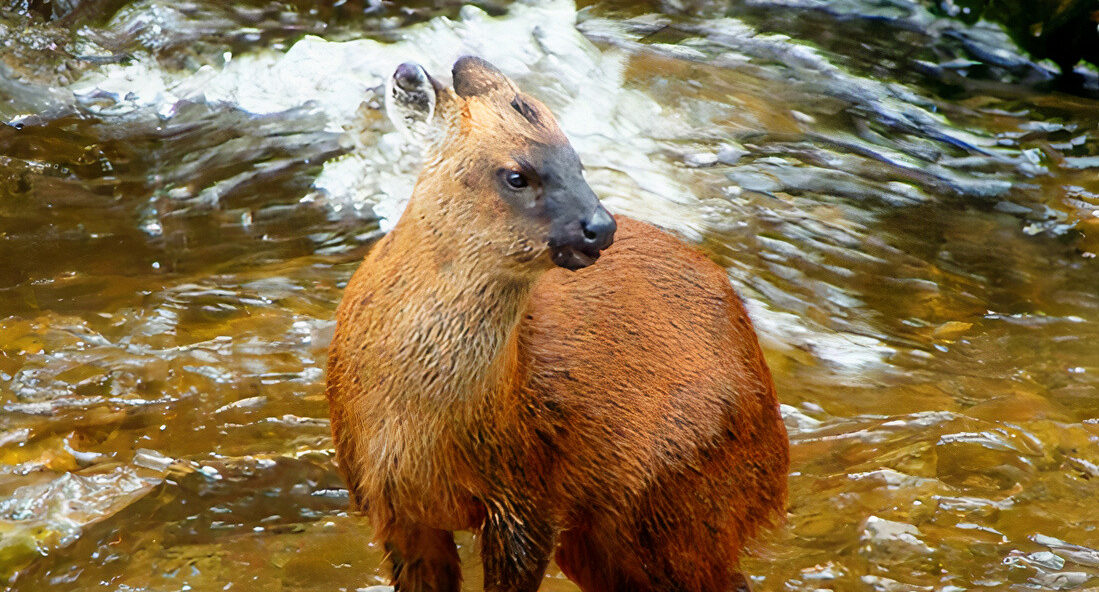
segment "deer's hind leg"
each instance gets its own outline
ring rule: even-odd
[[[569,579],[578,585],[583,592],[612,592],[620,588],[618,584],[621,579],[614,566],[610,564],[604,552],[593,544],[586,535],[586,531],[572,530],[562,533],[555,557],[557,565]]]
[[[643,551],[639,555],[624,549],[611,550],[600,546],[596,539],[574,531],[563,533],[555,558],[565,575],[586,592],[751,592],[745,575],[736,572],[728,573],[723,577],[707,578],[703,566],[690,562],[663,561]]]
[[[392,582],[397,592],[460,592],[461,578],[461,566],[452,532],[429,528],[418,525],[393,525],[384,529],[382,536],[392,572]]]
[[[659,592],[664,592],[650,582],[639,556],[630,549],[620,548],[620,532],[603,532],[587,523],[566,531],[561,534],[555,558],[558,565],[568,578],[578,585],[583,592]]]

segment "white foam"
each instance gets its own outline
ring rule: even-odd
[[[334,43],[309,35],[283,53],[268,50],[234,57],[219,69],[207,66],[189,74],[164,73],[151,58],[126,65],[109,65],[80,81],[73,89],[78,95],[113,98],[115,102],[101,109],[108,114],[151,108],[167,118],[180,101],[221,102],[257,114],[271,114],[310,105],[327,115],[327,129],[344,133],[352,152],[327,162],[313,184],[335,216],[379,216],[383,232],[391,228],[405,207],[419,164],[418,146],[407,146],[384,117],[371,117],[363,102],[380,106],[384,82],[401,62],[416,61],[438,80],[448,82],[450,67],[459,56],[473,54],[486,58],[551,107],[585,163],[589,182],[608,208],[677,232],[689,240],[700,241],[707,230],[729,224],[720,211],[722,196],[701,196],[686,184],[692,178],[659,154],[662,150],[659,138],[691,136],[688,124],[640,90],[625,88],[624,71],[629,55],[620,49],[600,50],[576,28],[577,13],[571,0],[553,0],[529,4],[513,4],[505,16],[492,17],[472,6],[463,7],[458,20],[440,17],[402,31],[400,40],[389,44],[367,39]],[[823,359],[855,373],[892,352],[876,340],[810,328],[794,316],[756,302],[751,310],[761,334],[774,342],[811,350]]]
[[[694,194],[675,180],[671,165],[649,159],[655,143],[643,133],[661,113],[661,107],[642,92],[623,89],[624,55],[614,52],[602,53],[576,29],[576,10],[571,1],[556,0],[529,5],[515,4],[505,16],[494,18],[472,6],[462,8],[459,21],[441,17],[403,31],[401,40],[390,44],[366,39],[335,43],[309,35],[284,52],[267,51],[235,57],[219,69],[207,66],[187,75],[165,72],[151,59],[138,59],[127,65],[108,65],[81,80],[73,89],[78,96],[112,98],[113,102],[99,110],[108,115],[149,107],[168,117],[180,101],[224,102],[256,114],[273,114],[310,104],[327,114],[329,130],[348,132],[356,147],[352,154],[329,162],[314,183],[337,212],[371,211],[382,217],[382,230],[390,228],[404,207],[415,175],[417,146],[396,146],[395,139],[374,130],[362,131],[360,107],[364,101],[377,99],[377,91],[400,62],[418,61],[437,79],[448,81],[450,65],[463,54],[481,55],[524,86],[537,86],[539,97],[550,105],[593,174],[591,182],[611,208],[668,227],[696,239],[703,224]]]

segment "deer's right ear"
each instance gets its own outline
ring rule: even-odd
[[[438,93],[443,88],[427,74],[423,67],[416,63],[407,62],[398,66],[386,84],[385,97],[385,106],[386,114],[396,127],[407,139],[419,143],[424,140],[433,124],[432,119],[436,109]]]

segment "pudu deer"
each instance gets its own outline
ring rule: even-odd
[[[386,89],[389,115],[400,128],[426,136],[423,168],[406,209],[392,231],[377,243],[349,282],[339,307],[328,367],[327,394],[338,461],[354,508],[367,514],[387,552],[395,588],[404,592],[457,592],[462,576],[452,530],[472,530],[479,534],[486,591],[534,592],[552,558],[583,591],[721,592],[745,588],[737,557],[746,540],[785,509],[788,442],[769,372],[750,321],[723,269],[669,234],[625,217],[611,218],[582,177],[582,164],[547,108],[484,60],[467,56],[453,64],[453,88],[446,88],[415,64],[402,64]]]

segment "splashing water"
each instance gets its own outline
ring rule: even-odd
[[[355,29],[317,12],[153,2],[131,3],[105,22],[44,23],[22,37],[8,20],[0,30],[25,64],[3,66],[0,183],[0,293],[0,576],[14,589],[212,589],[231,588],[353,589],[381,582],[381,554],[348,505],[331,460],[322,372],[334,306],[363,249],[396,221],[411,190],[419,158],[379,113],[383,83],[399,62],[417,61],[442,80],[460,54],[481,54],[552,108],[584,161],[590,182],[609,208],[673,230],[723,264],[747,301],[779,388],[794,450],[789,525],[757,542],[744,564],[757,589],[1074,589],[1094,585],[1099,566],[1094,503],[1099,463],[1096,386],[1099,301],[1093,254],[1099,209],[1099,118],[1095,101],[1041,90],[1055,69],[1026,59],[990,24],[972,28],[935,18],[915,2],[753,0],[735,5],[598,3],[579,12],[568,2],[411,9],[362,8]],[[553,572],[542,589],[576,590]],[[479,588],[475,568],[467,566],[467,589]],[[476,547],[463,538],[462,554],[470,564]],[[68,53],[60,69],[52,46]]]

